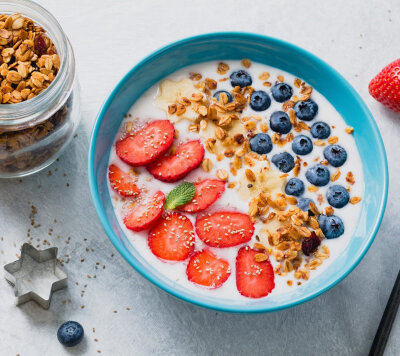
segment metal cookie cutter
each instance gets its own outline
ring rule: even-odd
[[[38,250],[29,244],[24,242],[21,251],[21,258],[4,266],[6,279],[14,288],[16,299],[16,306],[31,300],[35,301],[45,309],[49,309],[52,293],[67,286],[67,274],[61,270],[57,257],[58,248],[54,247],[44,250]]]

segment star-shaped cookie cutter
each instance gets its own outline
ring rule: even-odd
[[[4,266],[6,280],[13,286],[16,298],[16,305],[22,304],[31,300],[35,301],[45,309],[49,309],[52,293],[67,286],[67,274],[61,270],[57,257],[58,248],[54,247],[43,250],[38,250],[29,244],[24,242],[21,251],[21,255],[20,259]]]

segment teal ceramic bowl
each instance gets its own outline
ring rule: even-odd
[[[344,78],[330,66],[312,54],[298,47],[280,40],[255,34],[239,33],[212,33],[181,40],[165,47],[150,55],[135,66],[131,70],[119,83],[108,98],[99,113],[92,135],[89,154],[89,182],[94,205],[100,220],[109,238],[123,257],[140,273],[157,286],[177,297],[197,305],[222,311],[237,312],[268,312],[290,307],[309,300],[328,290],[342,280],[356,267],[371,245],[380,225],[386,203],[388,184],[388,173],[386,155],[380,134],[372,116],[362,99]],[[358,224],[351,240],[344,252],[320,275],[288,294],[272,295],[262,299],[238,301],[223,300],[197,294],[177,284],[160,274],[137,253],[120,227],[113,210],[107,186],[107,172],[110,149],[124,115],[144,91],[163,78],[181,68],[195,63],[214,60],[242,59],[246,58],[284,70],[302,78],[328,99],[342,116],[349,126],[355,127],[354,136],[362,158],[365,181],[365,192]]]

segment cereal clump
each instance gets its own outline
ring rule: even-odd
[[[55,78],[60,67],[60,60],[52,40],[45,35],[45,31],[42,27],[35,25],[32,20],[19,14],[8,15],[4,14],[0,14],[0,51],[1,56],[0,75],[1,82],[0,87],[0,102],[3,104],[9,104],[18,103],[32,98],[39,94],[47,88]]]

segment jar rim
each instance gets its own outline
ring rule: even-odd
[[[38,95],[28,100],[19,103],[7,104],[0,104],[0,127],[5,126],[12,126],[25,124],[32,121],[38,122],[47,118],[49,111],[53,112],[58,108],[51,109],[64,103],[72,89],[73,80],[75,76],[75,61],[73,51],[69,41],[57,19],[48,11],[40,5],[30,0],[0,0],[0,13],[20,13],[24,16],[30,18],[36,23],[44,28],[46,32],[52,34],[51,40],[56,44],[57,53],[60,57],[61,64],[58,72],[54,79],[47,88]],[[38,17],[45,18],[45,22],[38,20],[33,17]],[[7,5],[11,9],[15,8],[19,11],[6,10]],[[46,113],[45,117],[41,118]]]

